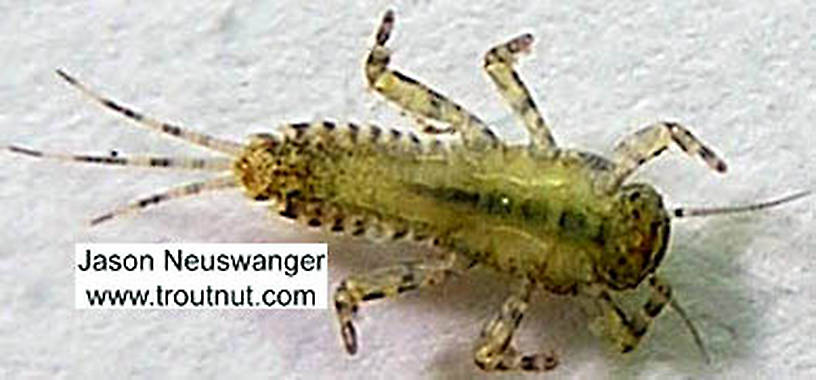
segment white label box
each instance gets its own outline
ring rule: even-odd
[[[320,243],[218,244],[159,243],[151,244],[94,244],[82,243],[75,245],[75,304],[78,309],[291,309],[326,309],[328,305],[328,245]]]

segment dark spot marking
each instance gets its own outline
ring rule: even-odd
[[[402,134],[400,131],[393,129],[391,129],[390,132],[391,135],[394,140],[397,140],[401,138]]]
[[[528,96],[524,98],[520,105],[519,110],[521,113],[525,114],[529,112],[535,112],[536,107],[532,99]]]
[[[162,124],[161,129],[162,127],[162,131],[171,135],[177,136],[181,135],[181,129],[178,127],[173,125],[167,124]]]
[[[533,356],[523,356],[520,363],[520,367],[522,370],[531,371],[538,369],[538,368],[535,363],[534,358]]]
[[[654,302],[650,299],[644,306],[644,311],[645,311],[647,315],[653,318],[657,316],[661,311],[664,305],[659,303]]]
[[[74,159],[81,162],[98,163],[121,165],[127,164],[126,160],[122,158],[105,157],[89,156],[75,156]]]
[[[307,223],[309,226],[314,227],[318,227],[322,225],[322,222],[317,218],[311,218]]]
[[[413,133],[409,133],[409,137],[412,143],[416,145],[418,145],[420,144],[420,140],[417,135]]]
[[[377,141],[380,137],[382,133],[382,129],[376,126],[372,126],[370,127],[371,135],[371,141],[372,143]]]
[[[351,233],[352,236],[359,236],[364,234],[365,232],[365,228],[361,227],[356,227]]]
[[[345,229],[344,228],[343,224],[344,220],[342,217],[337,217],[339,218],[336,218],[333,224],[330,229],[334,232],[341,232]]]
[[[482,133],[486,136],[492,141],[490,142],[497,143],[498,141],[498,139],[494,132],[490,129],[485,127],[486,128],[482,128]]]
[[[324,129],[328,131],[331,131],[335,129],[335,123],[334,123],[330,121],[324,121],[323,124]]]
[[[435,110],[437,114],[441,114],[442,102],[442,100],[439,94],[432,92],[429,100],[430,104],[431,107]]]
[[[124,108],[110,100],[106,99],[102,99],[102,101],[103,105],[114,110],[118,112],[123,112]]]
[[[584,152],[577,152],[579,156],[589,167],[593,169],[598,170],[608,171],[613,169],[613,164],[608,160],[598,155],[590,153]]]
[[[475,357],[474,362],[481,370],[487,371],[488,369],[486,365],[488,363],[480,361],[477,357],[476,359]]]
[[[42,157],[43,153],[39,151],[29,149],[15,146],[9,146],[8,149],[13,152],[28,155],[34,157]]]
[[[151,204],[155,204],[158,203],[167,198],[167,197],[168,196],[159,194],[160,195],[155,195],[138,201],[138,206],[141,208],[145,207]]]
[[[137,121],[139,121],[143,120],[143,116],[140,114],[130,109],[126,108],[122,108],[123,110],[123,114],[127,117],[128,117]]]
[[[310,125],[307,123],[297,123],[291,125],[291,128],[295,130],[295,138],[296,140],[300,140],[304,137],[306,130],[310,128]]]
[[[285,205],[284,209],[279,212],[279,215],[285,218],[294,219],[298,218],[298,210],[296,205],[292,202],[287,202]]]
[[[170,166],[171,162],[171,160],[166,158],[151,158],[149,162],[150,167],[151,166],[158,167],[165,167]]]
[[[632,215],[633,219],[638,220],[640,220],[641,215],[639,211],[639,210],[636,209],[632,211]]]
[[[661,294],[662,294],[668,298],[670,295],[670,289],[666,287],[667,286],[661,284],[656,287],[657,292]]]
[[[636,201],[641,195],[640,192],[636,191],[632,193],[631,193],[629,197],[629,200],[632,202]]]
[[[358,140],[358,136],[360,128],[358,125],[349,122],[348,127],[350,134],[350,138],[353,143],[356,143]]]
[[[617,263],[619,266],[623,266],[627,264],[627,262],[626,258],[622,257],[620,257],[619,259],[618,257]]]
[[[256,201],[266,201],[269,199],[269,195],[267,194],[256,194],[253,199]]]
[[[301,191],[296,189],[295,190],[291,190],[289,191],[285,194],[285,198],[288,200],[298,198],[301,196]]]
[[[419,85],[419,84],[416,80],[405,75],[398,71],[393,71],[394,76],[398,78],[400,80],[413,85]]]
[[[727,165],[722,161],[718,161],[716,165],[716,170],[720,172],[726,172],[727,170]]]
[[[654,237],[659,231],[661,226],[664,230],[661,237],[659,248],[657,248],[656,253],[653,257],[651,270],[653,271],[660,263],[667,252],[669,240],[670,232],[670,224],[667,218],[661,221],[652,223],[655,225],[655,232]]]
[[[363,295],[362,300],[362,301],[366,301],[383,298],[385,297],[385,293],[382,291],[373,291],[371,292]]]
[[[714,158],[715,156],[713,152],[707,148],[708,147],[702,146],[699,153],[701,157],[705,160],[709,160]]]
[[[408,230],[406,229],[399,229],[401,230],[397,230],[393,233],[392,238],[394,240],[398,240],[403,238],[408,234]]]
[[[632,335],[636,338],[640,338],[644,336],[647,330],[647,325],[644,324],[638,328],[634,329],[632,329]]]
[[[666,150],[668,148],[664,146],[657,150],[653,152],[652,156],[655,157],[656,157]]]
[[[418,285],[414,283],[410,283],[412,284],[405,284],[398,286],[397,292],[402,293],[408,291],[414,290],[418,288]]]

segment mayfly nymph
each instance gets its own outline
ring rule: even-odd
[[[671,219],[763,209],[809,195],[809,191],[749,206],[705,209],[666,209],[659,193],[649,184],[626,182],[636,170],[674,144],[718,172],[726,172],[726,163],[682,125],[674,122],[659,122],[646,126],[619,142],[609,159],[593,154],[559,147],[514,67],[517,58],[531,48],[533,37],[526,33],[489,49],[484,58],[484,70],[530,134],[528,145],[510,145],[501,141],[485,122],[448,98],[389,66],[392,52],[386,46],[394,25],[394,12],[387,11],[378,28],[363,71],[370,87],[420,121],[426,134],[455,134],[459,142],[452,143],[371,125],[327,121],[287,124],[281,133],[252,135],[246,144],[224,140],[154,119],[94,92],[61,69],[57,71],[63,79],[101,105],[145,127],[215,151],[225,157],[206,158],[48,153],[18,146],[7,147],[10,151],[31,156],[110,165],[163,167],[219,172],[219,176],[162,191],[94,218],[92,225],[169,200],[218,189],[241,188],[251,200],[272,202],[275,213],[329,231],[390,241],[405,240],[428,243],[444,256],[408,262],[345,278],[335,289],[334,306],[344,347],[350,355],[358,352],[358,339],[353,319],[361,304],[442,282],[448,276],[479,264],[516,277],[512,293],[484,326],[474,348],[474,362],[485,371],[513,370],[536,371],[553,369],[559,362],[555,354],[520,351],[511,341],[535,291],[595,297],[605,310],[606,330],[621,352],[633,351],[653,321],[668,305],[681,315],[704,355],[701,337],[673,297],[669,285],[656,273],[668,249]],[[643,285],[649,288],[649,298],[639,311],[628,311],[618,302],[623,292]]]

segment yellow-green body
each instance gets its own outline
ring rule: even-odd
[[[637,231],[641,224],[631,220],[630,215],[618,200],[619,193],[605,194],[593,184],[601,169],[588,165],[585,155],[563,154],[536,156],[524,147],[498,147],[479,150],[453,148],[432,150],[430,144],[396,133],[371,132],[357,127],[343,129],[318,123],[295,125],[295,135],[281,140],[269,136],[254,139],[236,165],[236,172],[250,196],[257,199],[276,199],[282,215],[356,235],[363,235],[368,228],[379,229],[382,235],[400,238],[410,235],[417,240],[429,240],[439,247],[462,254],[474,262],[492,267],[500,271],[531,278],[550,291],[561,293],[575,290],[576,286],[600,281],[599,271],[607,266],[603,262],[621,255],[632,256],[633,276],[638,278],[648,259],[632,251],[632,236],[639,236],[637,243],[649,245],[647,255],[654,254],[656,236],[647,236]],[[618,263],[617,271],[627,275],[626,263]],[[662,204],[658,205],[647,213],[661,214]],[[668,220],[662,215],[653,215],[659,221]]]

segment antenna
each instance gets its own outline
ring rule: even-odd
[[[808,190],[792,194],[787,196],[772,200],[748,205],[738,206],[703,208],[678,208],[674,209],[673,214],[675,218],[705,216],[756,211],[781,205],[802,198],[812,195],[812,191]]]

